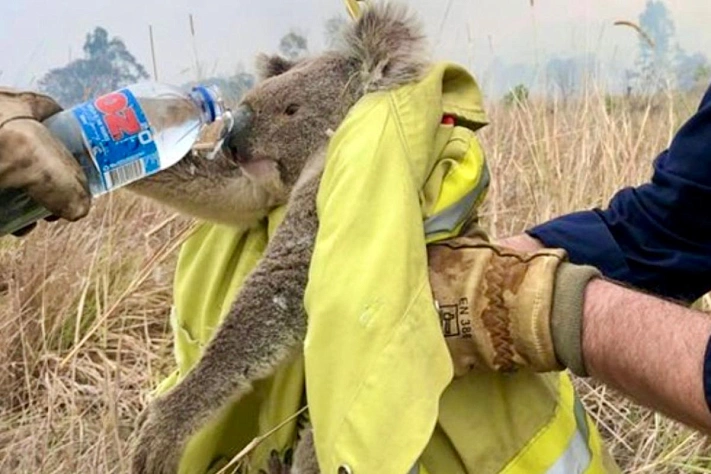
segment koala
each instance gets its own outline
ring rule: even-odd
[[[235,125],[218,157],[211,161],[189,156],[171,168],[131,185],[133,191],[200,219],[225,224],[251,225],[258,222],[277,206],[286,205],[285,217],[255,269],[249,275],[225,319],[215,333],[198,363],[175,388],[152,402],[144,413],[132,462],[134,474],[175,474],[186,441],[226,404],[238,400],[251,390],[254,381],[272,376],[276,369],[301,351],[308,326],[303,301],[318,224],[316,199],[331,130],[336,130],[352,106],[367,93],[395,88],[422,78],[431,62],[427,59],[424,33],[420,24],[403,5],[375,4],[365,9],[362,16],[342,30],[342,46],[317,56],[293,61],[276,56],[261,55],[257,58],[260,80],[235,109]],[[289,472],[308,474],[319,473],[311,435],[307,431],[296,449],[293,467],[278,466],[278,459],[269,465],[273,474]]]

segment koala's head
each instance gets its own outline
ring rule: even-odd
[[[201,219],[228,224],[248,224],[257,221],[274,208],[286,202],[302,171],[327,145],[330,135],[340,124],[351,107],[364,95],[370,92],[394,88],[421,78],[429,63],[425,50],[425,41],[421,26],[403,6],[388,4],[376,4],[366,9],[361,18],[343,29],[339,48],[320,55],[295,61],[276,56],[260,55],[257,60],[260,81],[246,94],[234,112],[235,126],[225,142],[225,149],[213,160],[189,156],[167,170],[131,185],[133,191],[153,198]]]

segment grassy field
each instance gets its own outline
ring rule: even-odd
[[[126,472],[128,468],[127,440],[135,417],[144,405],[147,391],[173,367],[168,319],[171,298],[171,282],[177,248],[191,222],[140,199],[120,193],[99,200],[89,218],[75,225],[43,225],[24,240],[0,239],[0,473],[80,473]],[[592,91],[585,97],[567,104],[533,100],[521,105],[488,104],[492,124],[481,132],[493,174],[492,188],[484,210],[485,222],[495,236],[505,237],[544,220],[570,211],[602,206],[619,188],[648,180],[653,159],[668,143],[678,125],[695,110],[700,94],[660,96],[654,99],[609,99]],[[578,380],[582,398],[607,438],[611,450],[626,473],[711,473],[711,449],[704,437],[621,398],[607,388]]]

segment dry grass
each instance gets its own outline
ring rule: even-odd
[[[159,228],[154,227],[170,217],[168,213],[132,196],[112,196],[100,201],[88,220],[76,225],[43,226],[23,241],[3,240],[0,249],[0,366],[0,472],[36,473],[65,472],[124,472],[127,466],[125,440],[131,429],[131,422],[143,406],[143,395],[170,366],[168,315],[171,299],[171,276],[175,251],[166,252],[187,223],[177,219]],[[65,365],[62,361],[93,326],[98,329]]]
[[[99,200],[89,219],[74,225],[44,225],[24,240],[0,240],[0,473],[126,472],[127,468],[127,439],[133,420],[144,404],[145,392],[172,367],[168,322],[175,248],[189,223],[146,202],[127,195],[116,195]],[[568,105],[533,101],[521,107],[490,104],[491,126],[481,132],[494,176],[484,218],[500,238],[565,212],[603,205],[618,188],[639,183],[649,178],[652,159],[664,148],[680,121],[691,114],[699,97],[661,97],[654,100],[616,101],[613,107],[596,93]],[[630,473],[711,472],[709,450],[703,437],[629,402],[605,388],[578,381],[585,403],[598,421],[618,462]]]

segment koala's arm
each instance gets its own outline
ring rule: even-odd
[[[169,397],[179,404],[174,408],[182,412],[182,407],[191,406],[193,413],[185,415],[198,419],[217,410],[231,398],[238,397],[251,389],[251,382],[271,375],[276,367],[301,348],[306,332],[306,319],[303,300],[317,226],[315,200],[319,178],[315,178],[296,191],[286,215],[260,263],[245,282],[236,302],[208,346],[198,364]]]
[[[321,173],[311,177],[294,189],[284,218],[260,262],[247,279],[232,308],[216,332],[198,363],[177,386],[153,403],[148,410],[134,457],[134,472],[172,472],[171,468],[155,468],[176,461],[168,460],[178,456],[190,436],[203,426],[210,417],[231,400],[239,399],[250,390],[252,382],[270,376],[278,366],[286,361],[303,347],[307,324],[303,301],[310,263],[318,225],[316,198]]]

